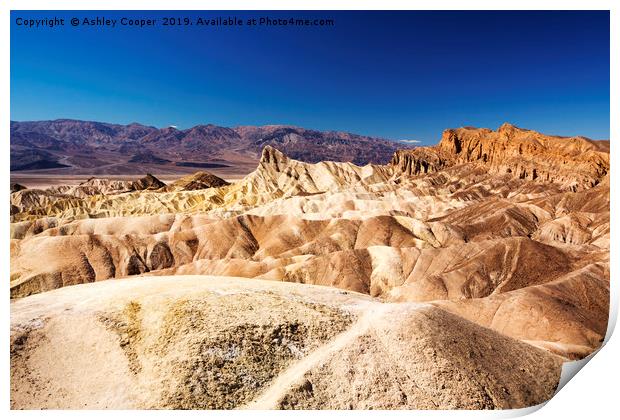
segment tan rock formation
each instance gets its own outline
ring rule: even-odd
[[[393,165],[406,174],[413,175],[435,172],[447,166],[466,163],[476,163],[495,173],[508,174],[523,179],[555,183],[566,189],[576,190],[596,186],[609,171],[609,151],[607,145],[581,137],[568,138],[544,135],[531,130],[522,129],[509,124],[504,124],[496,131],[466,127],[444,131],[440,143],[434,147],[413,149],[413,151],[397,151],[392,161]]]
[[[390,165],[367,165],[333,162],[305,163],[290,158],[271,147],[265,147],[258,168],[242,180],[226,185],[204,172],[161,187],[148,177],[139,187],[94,179],[86,185],[43,190],[23,189],[11,193],[11,283],[13,335],[17,348],[13,362],[14,407],[73,407],[81,401],[89,407],[228,408],[236,407],[329,408],[502,408],[527,406],[548,399],[557,380],[558,361],[583,358],[599,347],[605,335],[609,309],[610,186],[608,144],[580,138],[559,138],[504,125],[497,131],[467,128],[446,131],[438,146],[397,152]],[[124,377],[123,387],[137,390],[126,398],[112,393],[103,375],[94,380],[91,395],[73,373],[65,378],[50,363],[63,343],[105,348],[113,361],[107,374]],[[279,327],[275,319],[285,320],[286,337],[305,349],[303,355],[266,343],[272,356],[260,353],[260,369],[250,354]],[[214,298],[231,293],[246,307],[269,311],[258,328],[244,311],[235,319],[235,306]],[[169,320],[180,333],[169,347],[157,347],[167,332],[158,328]],[[144,341],[132,348],[134,312],[140,313]],[[67,389],[67,381],[76,381],[69,394],[49,398],[35,389]],[[240,365],[257,373],[247,383],[228,380],[239,376]],[[200,368],[228,379],[225,388],[215,376],[202,379],[190,373]],[[61,314],[85,301],[81,315]],[[181,360],[196,360],[179,371],[170,367]],[[305,309],[308,298],[329,309]],[[212,312],[226,320],[209,329]],[[289,319],[298,320],[299,335],[291,333]],[[234,364],[217,358],[234,353]],[[110,299],[88,300],[98,292]],[[20,335],[23,330],[34,331],[26,341]],[[376,308],[369,315],[359,305]],[[148,350],[158,348],[161,361]],[[247,279],[230,283],[229,276]],[[195,324],[193,313],[206,323]],[[525,370],[507,368],[520,363]],[[211,355],[209,346],[222,349]]]
[[[112,281],[69,287],[15,301],[11,305],[11,408],[16,409],[66,408],[93,409],[109,408],[122,409],[160,408],[175,409],[286,408],[354,408],[483,409],[516,408],[538,404],[551,397],[559,380],[561,360],[544,351],[499,334],[432,306],[413,304],[388,305],[361,295],[322,287],[232,278],[184,276]]]
[[[187,191],[200,190],[210,188],[216,188],[228,185],[230,184],[228,182],[208,172],[201,171],[181,178],[166,187],[162,188],[162,191]]]

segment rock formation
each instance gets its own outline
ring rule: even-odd
[[[182,276],[102,282],[57,290],[13,302],[11,333],[11,407],[23,409],[59,408],[70,409],[185,409],[282,408],[383,409],[406,408],[429,409],[492,409],[525,407],[541,403],[552,396],[560,374],[561,359],[534,347],[506,337],[432,306],[413,304],[390,305],[376,302],[364,295],[305,285],[218,277]]]
[[[199,173],[163,186],[150,176],[138,182],[91,180],[86,185],[17,190],[11,193],[12,401],[13,408],[92,407],[141,408],[510,408],[528,406],[549,399],[557,382],[561,361],[583,358],[599,347],[606,333],[609,305],[609,247],[610,241],[609,146],[579,137],[559,138],[504,125],[497,131],[467,128],[446,131],[437,146],[395,152],[391,164],[358,166],[348,162],[303,163],[270,146],[264,147],[256,171],[230,184],[208,173]],[[90,357],[113,360],[95,380],[77,380],[77,370],[90,366],[83,351],[76,361],[62,358],[59,343],[70,343],[82,348],[106,348]],[[109,377],[122,378],[127,393],[112,393]],[[62,361],[52,369],[49,360]]]
[[[166,188],[162,189],[162,191],[190,191],[222,187],[230,184],[228,182],[208,172],[202,171],[188,175],[177,180],[171,184]]]
[[[496,174],[509,174],[520,179],[534,180],[559,184],[564,188],[574,190],[588,188],[597,185],[609,171],[609,150],[605,145],[582,137],[567,138],[543,135],[534,131],[522,129],[509,124],[504,124],[496,132],[488,129],[464,128],[445,130],[438,146],[397,152],[391,163],[404,173],[411,175],[423,174],[437,171],[448,166],[467,163],[475,163]]]

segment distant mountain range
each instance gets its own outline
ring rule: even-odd
[[[331,161],[350,161],[356,164],[388,163],[396,150],[409,147],[405,144],[384,139],[334,131],[320,131],[284,125],[224,127],[207,124],[181,130],[171,127],[161,129],[136,123],[124,125],[87,121],[62,119],[50,121],[11,122],[11,171],[43,171],[62,174],[120,174],[143,173],[147,171],[162,173],[181,173],[204,168],[212,169],[237,168],[240,173],[252,171],[259,159],[262,149],[268,145],[275,147],[292,158],[308,162]]]

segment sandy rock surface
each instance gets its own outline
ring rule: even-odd
[[[11,408],[427,408],[515,408],[539,403],[551,397],[559,379],[561,360],[541,350],[506,337],[428,305],[382,303],[367,296],[331,288],[258,280],[204,276],[178,276],[104,281],[96,284],[67,287],[14,301],[11,306]]]
[[[15,188],[11,195],[12,401],[13,407],[270,408],[515,408],[539,403],[552,396],[561,362],[583,358],[599,348],[606,334],[609,308],[610,189],[608,144],[579,137],[563,138],[505,125],[496,130],[465,128],[446,130],[438,146],[396,152],[390,164],[360,166],[345,162],[302,163],[267,145],[254,172],[230,184],[204,171],[164,184],[150,176],[134,181],[93,179],[79,186],[56,186],[45,189]],[[105,381],[119,376],[115,390]],[[81,349],[64,356],[60,353],[67,348]],[[78,371],[98,368],[85,377]]]

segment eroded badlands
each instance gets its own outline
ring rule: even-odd
[[[515,408],[537,404],[551,397],[557,384],[562,361],[584,357],[599,347],[605,335],[609,306],[609,144],[579,137],[562,139],[504,124],[498,131],[467,128],[446,131],[437,146],[397,152],[389,165],[356,166],[350,163],[324,162],[311,164],[290,159],[272,147],[265,148],[256,171],[232,184],[204,172],[166,186],[152,175],[133,182],[93,179],[81,185],[36,189],[11,187],[11,374],[12,408]]]

